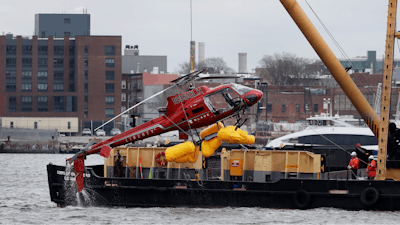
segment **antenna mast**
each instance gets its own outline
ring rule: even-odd
[[[194,70],[195,62],[194,63],[195,59],[195,43],[192,39],[192,0],[190,0],[190,19],[191,33],[190,50],[190,72],[191,74]]]

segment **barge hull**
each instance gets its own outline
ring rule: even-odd
[[[125,178],[104,178],[97,175],[101,173],[103,166],[85,167],[85,185],[83,194],[77,194],[75,183],[75,177],[67,174],[66,167],[49,164],[47,167],[51,200],[61,206],[75,205],[100,206],[149,207],[254,207],[277,208],[294,208],[303,209],[323,207],[331,207],[352,210],[400,210],[400,182],[392,181],[346,180],[291,179],[282,179],[276,182],[223,181],[215,180],[205,180],[201,181],[174,179],[147,179]]]

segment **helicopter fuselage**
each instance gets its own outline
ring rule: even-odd
[[[262,92],[239,84],[232,83],[223,85],[213,88],[202,86],[167,98],[168,102],[164,114],[143,124],[132,128],[120,134],[98,143],[94,145],[87,151],[87,155],[99,152],[101,150],[100,154],[105,157],[108,157],[111,148],[141,140],[167,132],[174,130],[179,130],[186,131],[190,129],[194,129],[210,125],[225,118],[229,117],[248,107],[252,106],[262,98]]]

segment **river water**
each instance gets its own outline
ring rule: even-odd
[[[229,207],[221,208],[136,208],[76,207],[70,206],[63,208],[58,207],[50,199],[46,169],[47,164],[65,165],[65,159],[73,156],[64,154],[0,154],[0,224],[353,224],[399,224],[400,212],[380,211],[349,211],[331,208],[322,208],[306,210],[251,208],[233,208]],[[97,156],[88,156],[86,165],[102,164],[104,158]]]

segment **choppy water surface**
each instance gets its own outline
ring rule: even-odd
[[[59,165],[65,165],[65,159],[73,155],[51,154],[0,154],[0,224],[353,224],[399,224],[400,212],[366,211],[348,211],[330,208],[323,208],[307,210],[274,209],[256,208],[132,208],[72,207],[58,208],[55,203],[50,201],[46,169],[46,164],[51,163]],[[88,156],[87,165],[103,163],[103,158],[99,156]]]

